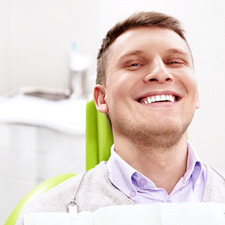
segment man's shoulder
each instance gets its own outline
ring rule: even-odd
[[[217,180],[222,182],[223,184],[225,181],[225,171],[220,169],[218,169],[208,165],[206,165],[208,175],[211,176],[212,176],[213,179],[217,179]]]
[[[91,189],[95,189],[95,185],[98,183],[99,179],[104,182],[105,177],[107,177],[107,172],[106,167],[104,161],[94,168],[84,173],[79,174],[59,184],[47,191],[37,196],[30,201],[25,207],[18,220],[16,224],[23,224],[22,220],[25,213],[38,212],[64,212],[67,210],[67,206],[72,199],[74,199],[75,195],[79,186],[81,189],[81,193],[84,193],[89,187],[91,192]]]
[[[225,201],[225,171],[216,169],[210,166],[206,165],[207,169],[207,182],[205,191],[204,198],[203,200],[209,202],[220,202],[224,203]]]
[[[75,196],[76,192],[79,187],[83,189],[86,185],[90,186],[91,185],[95,185],[100,182],[95,182],[100,179],[100,180],[104,181],[103,177],[107,177],[107,169],[106,171],[104,162],[102,162],[94,168],[86,172],[76,175],[73,177],[59,184],[46,192],[42,193],[36,200],[38,202],[39,200],[42,204],[41,208],[45,207],[44,208],[48,207],[54,211],[60,210],[61,212],[60,202],[63,207],[63,209],[66,209],[65,204],[68,204],[70,200],[72,200]]]

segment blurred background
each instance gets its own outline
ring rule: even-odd
[[[181,20],[186,31],[186,35],[193,52],[196,74],[199,85],[201,105],[189,130],[189,139],[196,149],[202,160],[217,168],[225,169],[224,159],[225,155],[224,141],[225,137],[225,103],[222,96],[225,88],[225,31],[224,27],[225,17],[225,6],[222,0],[186,0],[156,0],[106,0],[0,0],[0,143],[0,223],[3,223],[18,201],[33,187],[43,180],[62,173],[78,173],[85,170],[85,102],[91,97],[96,75],[96,57],[101,41],[108,29],[118,21],[137,11],[160,11],[174,16]]]

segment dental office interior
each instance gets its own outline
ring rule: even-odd
[[[225,134],[225,102],[223,98],[223,91],[225,87],[225,31],[224,27],[225,17],[225,6],[222,0],[213,1],[207,0],[114,0],[0,0],[0,96],[0,224],[3,224],[14,207],[25,194],[39,183],[47,179],[63,173],[79,173],[85,171],[85,106],[87,101],[92,98],[92,90],[95,84],[96,70],[96,57],[101,41],[108,29],[118,21],[137,11],[160,11],[176,17],[182,22],[185,29],[187,38],[192,49],[195,63],[195,70],[199,87],[201,106],[197,112],[188,132],[189,139],[203,161],[217,168],[225,170],[225,150],[224,146]]]

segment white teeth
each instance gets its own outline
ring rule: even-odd
[[[157,95],[156,97],[156,101],[160,101],[161,100],[161,96]]]
[[[150,104],[154,102],[165,101],[175,102],[175,96],[171,95],[157,95],[155,96],[147,97],[144,101],[143,103],[146,104]]]

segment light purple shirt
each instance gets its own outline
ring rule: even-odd
[[[140,204],[147,203],[172,202],[200,202],[202,201],[206,183],[206,169],[204,164],[200,162],[198,156],[188,141],[188,150],[187,167],[186,171],[184,175],[178,182],[172,191],[169,196],[165,189],[161,188],[157,188],[153,182],[142,174],[137,171],[122,159],[114,150],[114,146],[112,146],[111,151],[111,155],[106,165],[109,173],[109,178],[112,183],[120,190],[135,202]]]

